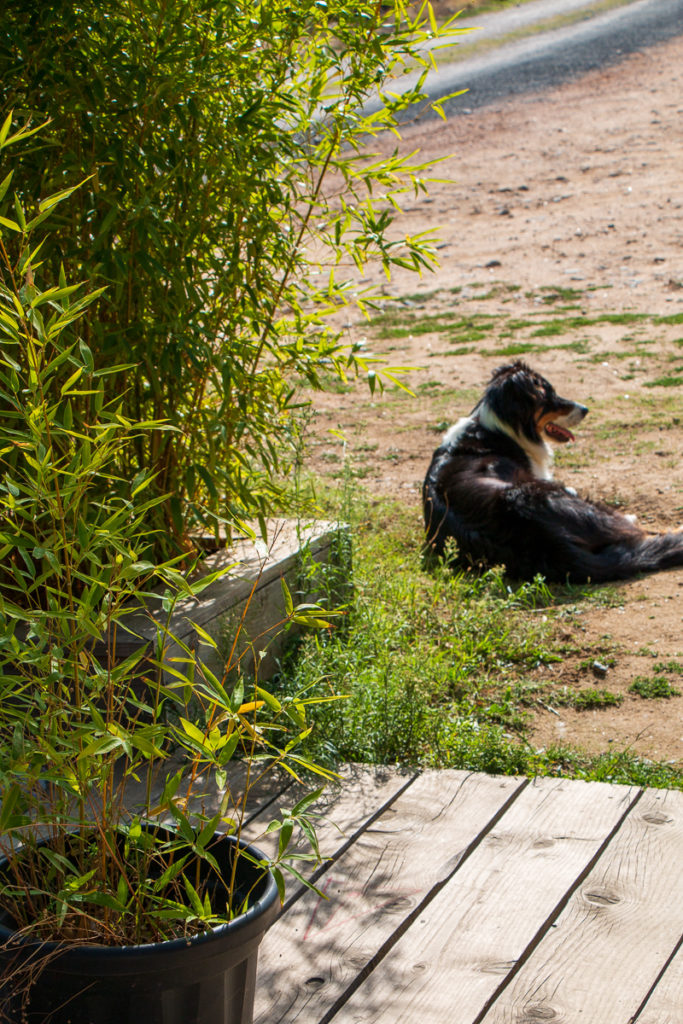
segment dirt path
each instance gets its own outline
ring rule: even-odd
[[[410,233],[434,229],[439,235],[440,270],[420,281],[406,273],[391,281],[394,296],[371,325],[357,319],[347,325],[349,341],[367,337],[369,347],[395,365],[421,367],[407,376],[417,398],[389,392],[371,402],[364,386],[319,398],[312,428],[315,468],[331,477],[338,475],[342,446],[329,430],[342,430],[354,474],[369,488],[414,505],[416,530],[420,529],[419,487],[441,430],[470,409],[494,366],[521,354],[565,393],[590,406],[591,412],[572,450],[559,453],[556,475],[581,491],[628,506],[651,529],[672,529],[683,522],[683,192],[683,40],[677,39],[542,96],[522,98],[475,113],[407,129],[404,142],[428,157],[453,154],[442,173],[453,180],[432,185],[428,199],[407,199],[400,228]],[[675,761],[683,758],[683,697],[648,701],[626,692],[637,677],[663,677],[683,692],[683,571],[672,571],[617,587],[608,605],[584,602],[566,618],[567,656],[551,673],[559,686],[601,686],[625,697],[619,708],[536,713],[530,738],[539,746],[561,739],[594,751],[627,746],[647,758]],[[594,678],[593,661],[607,665],[605,678]]]

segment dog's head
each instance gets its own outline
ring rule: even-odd
[[[479,405],[479,414],[482,421],[535,444],[550,441],[560,444],[575,440],[570,428],[579,424],[588,412],[587,407],[559,396],[548,381],[521,361],[499,367],[495,372]]]

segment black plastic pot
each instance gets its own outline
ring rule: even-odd
[[[86,946],[65,948],[56,943],[11,942],[12,929],[0,923],[0,1020],[15,1024],[252,1024],[258,945],[279,911],[278,889],[271,873],[264,874],[244,857],[240,857],[237,868],[240,884],[250,889],[256,883],[252,904],[246,913],[208,932],[190,938],[145,945],[124,947]],[[37,969],[28,1004],[18,994],[11,974],[20,965],[25,968],[33,964]],[[236,840],[226,835],[211,849],[223,870],[227,872]],[[263,856],[258,850],[243,843],[239,845],[259,860]]]

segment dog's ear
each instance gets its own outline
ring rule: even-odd
[[[521,360],[497,368],[486,390],[483,401],[500,422],[504,423],[515,433],[524,435],[534,442],[539,440],[535,420],[535,416],[539,403],[539,394],[536,374]]]

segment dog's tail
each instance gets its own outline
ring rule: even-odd
[[[638,574],[647,574],[670,568],[683,566],[683,532],[648,536],[644,536],[635,542],[611,544],[584,558],[582,568],[591,581],[598,582],[629,578]]]

